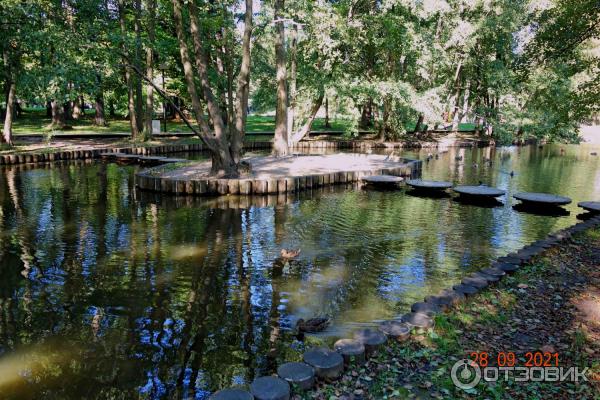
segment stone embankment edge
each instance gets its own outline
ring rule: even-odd
[[[184,179],[168,178],[153,175],[155,169],[149,169],[136,174],[135,182],[138,189],[180,195],[212,196],[217,195],[257,195],[291,193],[324,186],[357,182],[366,176],[379,175],[390,175],[414,178],[420,176],[422,169],[422,162],[418,160],[407,160],[397,167],[392,168],[355,171],[346,171],[300,176],[289,176],[268,178],[228,179]]]
[[[0,165],[8,165],[51,162],[65,160],[80,160],[100,158],[100,154],[112,152],[147,156],[183,152],[195,152],[207,150],[201,142],[194,144],[183,144],[139,147],[122,147],[95,149],[86,149],[50,152],[44,153],[34,152],[0,155]],[[370,141],[352,140],[342,141],[306,141],[300,142],[292,148],[299,150],[351,149],[358,150],[366,150],[374,148],[392,149],[411,148],[438,148],[438,142],[396,142],[382,143]],[[263,150],[272,148],[272,141],[249,141],[244,143],[244,149],[249,150]],[[475,141],[455,141],[451,147],[484,147],[493,143],[481,140]]]

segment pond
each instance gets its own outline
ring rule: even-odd
[[[134,184],[135,167],[91,162],[45,164],[36,168],[19,166],[0,169],[0,397],[21,399],[138,398],[204,398],[220,387],[252,381],[255,376],[271,372],[279,361],[297,359],[305,347],[349,334],[354,329],[407,312],[410,304],[459,280],[462,276],[523,245],[576,222],[578,201],[600,199],[600,164],[589,146],[518,147],[451,150],[424,164],[423,177],[473,185],[481,182],[507,190],[508,194],[496,208],[464,204],[450,197],[434,198],[413,196],[406,190],[388,192],[363,190],[354,186],[327,188],[272,201],[256,199],[245,208],[225,206],[232,201],[164,196],[136,191]],[[542,191],[571,196],[574,201],[562,216],[534,215],[515,210],[511,195],[518,191]],[[298,340],[293,329],[298,318],[331,315],[332,323],[326,332]],[[281,249],[302,249],[299,258],[282,268],[275,262]],[[404,153],[408,157],[425,158],[427,151]]]

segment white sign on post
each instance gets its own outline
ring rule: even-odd
[[[152,120],[152,133],[153,135],[160,134],[161,131],[160,120]]]

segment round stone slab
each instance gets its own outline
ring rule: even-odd
[[[457,186],[453,188],[453,192],[454,191],[460,194],[475,197],[498,197],[504,195],[505,191],[495,188],[484,185],[480,185],[478,186]]]
[[[375,175],[373,176],[366,176],[362,178],[363,181],[369,184],[385,186],[388,185],[393,186],[398,184],[404,181],[404,178],[398,176],[388,175]]]
[[[487,268],[480,271],[479,272],[489,276],[494,276],[501,277],[505,275],[507,273],[506,272],[498,268]]]
[[[362,364],[366,361],[365,351],[365,347],[361,341],[350,339],[340,339],[334,343],[334,350],[342,355],[346,364]]]
[[[339,378],[343,371],[344,361],[342,355],[334,351],[332,351],[326,348],[315,348],[304,353],[303,357],[303,361],[315,368],[317,376],[324,379],[335,379]]]
[[[480,277],[479,278],[475,276],[471,275],[470,275],[461,280],[462,284],[469,286],[472,286],[478,289],[482,289],[488,286],[489,282],[485,279]]]
[[[493,264],[493,267],[501,270],[507,273],[513,272],[519,269],[521,267],[517,264],[500,262]]]
[[[452,182],[442,181],[423,180],[419,179],[412,179],[405,181],[407,185],[413,188],[421,190],[444,190],[452,187]]]
[[[366,356],[368,357],[378,350],[377,349],[387,341],[387,336],[382,332],[378,330],[372,329],[362,329],[354,332],[354,339],[362,343],[365,347],[366,352]]]
[[[425,297],[425,301],[447,306],[450,307],[456,304],[465,299],[465,294],[457,292],[453,290],[446,289],[446,290],[441,291],[438,295],[434,296],[429,296]]]
[[[490,275],[480,272],[482,271],[474,273],[469,276],[477,280],[482,279],[488,282],[488,283],[500,281],[501,276],[495,275]]]
[[[425,329],[433,327],[434,323],[432,318],[422,313],[416,313],[412,313],[406,314],[402,316],[401,321],[406,323],[411,326],[419,328],[423,328]]]
[[[418,303],[414,303],[411,307],[411,311],[414,312],[419,312],[432,316],[440,312],[441,311],[441,307],[437,304],[433,302],[416,302]]]
[[[454,291],[461,293],[465,295],[473,295],[477,293],[478,289],[472,286],[467,285],[463,284],[458,284],[460,285],[454,285],[453,288]]]
[[[253,400],[254,396],[248,392],[244,390],[240,389],[231,388],[229,389],[224,389],[216,392],[210,396],[209,400]]]
[[[262,400],[290,400],[290,386],[285,380],[271,376],[266,376],[264,377],[260,377],[254,380],[250,386],[250,390],[255,399]]]
[[[577,205],[585,210],[595,213],[600,213],[600,202],[590,201],[588,202],[579,202]]]
[[[380,324],[379,329],[385,334],[389,337],[393,338],[399,341],[406,340],[410,335],[410,327],[405,323],[399,321],[389,320],[391,321],[386,321]]]
[[[546,193],[539,193],[521,192],[513,195],[514,198],[521,201],[525,203],[534,203],[542,205],[566,205],[571,203],[572,201],[570,198]]]
[[[520,264],[524,261],[521,258],[513,256],[508,255],[506,256],[500,257],[496,260],[499,262],[504,263],[518,264]]]
[[[315,382],[315,371],[311,366],[305,363],[297,362],[289,362],[278,367],[277,372],[280,378],[281,378],[288,382],[292,387],[296,387],[302,390],[308,390],[312,388]]]

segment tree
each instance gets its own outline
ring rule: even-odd
[[[211,173],[218,176],[234,177],[239,175],[239,167],[242,149],[240,144],[243,136],[243,130],[236,130],[234,141],[225,126],[223,114],[213,90],[209,78],[209,60],[204,45],[204,39],[199,20],[200,10],[194,1],[186,2],[186,8],[189,20],[189,34],[192,44],[192,51],[190,51],[184,25],[183,2],[179,0],[172,0],[174,21],[187,90],[190,97],[195,118],[200,128],[199,136],[207,146],[211,154],[212,164]],[[239,78],[242,84],[237,91],[242,94],[238,96],[236,110],[243,110],[236,118],[244,120],[248,97],[244,95],[246,89],[243,84],[249,81],[249,73],[250,41],[251,27],[244,35],[242,54],[247,68],[241,74]],[[246,1],[245,20],[251,22],[252,16],[252,0]],[[202,108],[200,95],[206,104],[212,127],[210,126]]]
[[[289,139],[288,136],[288,101],[287,78],[287,62],[285,46],[285,26],[283,13],[284,5],[284,0],[275,0],[274,7],[274,21],[276,28],[275,50],[276,70],[277,92],[275,132],[273,147],[274,154],[278,156],[284,156],[288,154]]]

